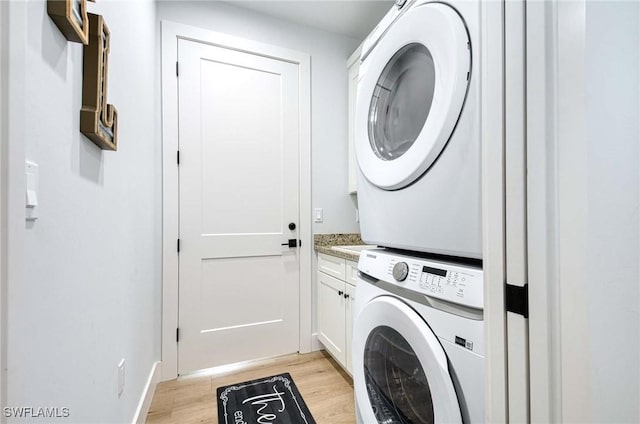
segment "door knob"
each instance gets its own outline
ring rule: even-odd
[[[293,222],[292,222],[288,224],[288,228],[292,231],[296,229],[296,224]]]

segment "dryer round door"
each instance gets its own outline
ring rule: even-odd
[[[471,44],[463,19],[452,7],[441,3],[425,3],[411,8],[399,17],[365,59],[363,74],[358,91],[356,103],[355,132],[356,156],[363,175],[373,184],[383,189],[393,190],[405,187],[424,174],[442,152],[453,132],[463,107],[471,74]]]
[[[366,304],[356,319],[353,332],[353,371],[356,401],[363,423],[397,424],[462,423],[460,408],[448,366],[446,354],[433,332],[420,316],[411,308],[399,300],[390,296],[381,296]]]

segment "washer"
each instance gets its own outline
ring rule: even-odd
[[[483,274],[479,267],[397,254],[382,249],[366,250],[360,256],[355,308],[352,353],[357,422],[364,424],[383,423],[387,424],[466,423],[484,422],[484,357]]]
[[[358,194],[361,234],[366,243],[413,251],[434,253],[467,258],[482,258],[481,205],[480,53],[480,2],[461,1],[436,2],[421,0],[414,0],[390,11],[363,44],[355,116],[355,144],[358,167]]]

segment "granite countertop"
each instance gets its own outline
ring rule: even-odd
[[[360,237],[360,234],[314,234],[314,247],[317,252],[322,253],[357,262],[359,259],[359,254],[355,254],[333,250],[330,248],[334,246],[342,246],[363,245],[364,243]]]

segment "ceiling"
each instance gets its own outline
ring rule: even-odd
[[[227,0],[227,2],[239,7],[251,10],[284,20],[361,40],[365,38],[377,24],[384,15],[392,6],[394,2],[390,0],[344,0],[340,1],[296,0],[281,1],[265,0],[254,1],[236,0]]]

